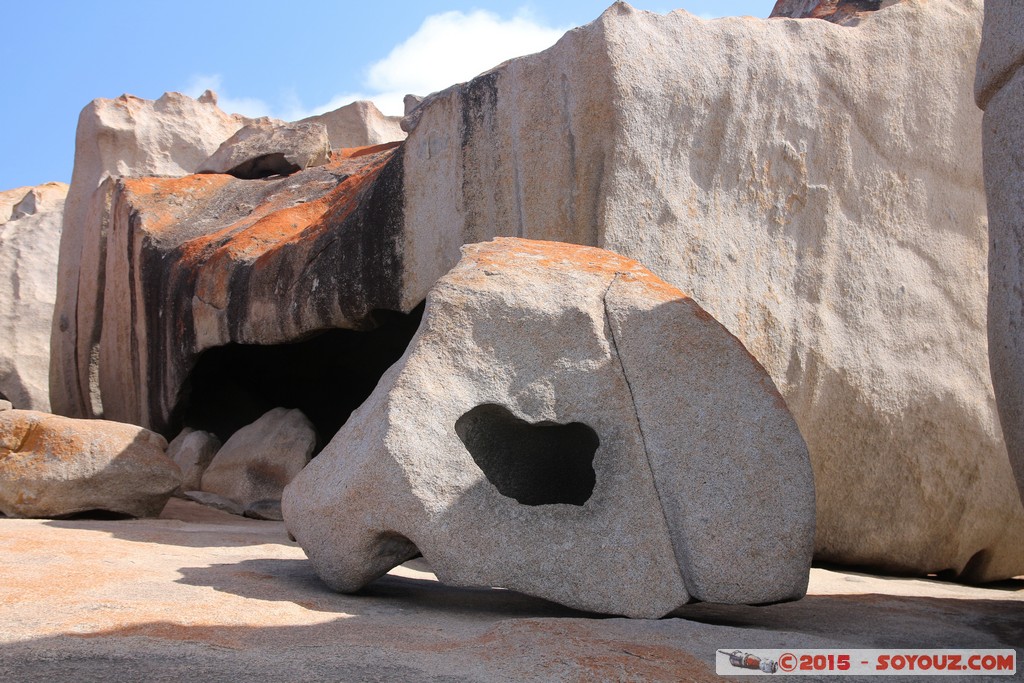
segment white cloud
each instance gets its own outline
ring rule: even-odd
[[[399,100],[407,93],[425,95],[458,82],[463,82],[513,57],[540,51],[554,44],[567,29],[545,27],[523,12],[508,20],[490,12],[477,10],[467,14],[453,11],[428,17],[414,34],[393,49],[388,56],[370,67],[365,84],[376,98]]]
[[[555,43],[569,29],[544,26],[524,10],[508,20],[484,9],[470,12],[451,11],[427,17],[415,33],[393,48],[386,57],[368,67],[360,90],[340,93],[325,103],[306,108],[294,93],[273,107],[258,98],[235,98],[221,88],[221,78],[216,75],[196,75],[191,80],[187,94],[197,96],[208,87],[218,91],[221,109],[251,116],[272,115],[289,121],[335,109],[356,100],[370,99],[387,115],[402,115],[404,95],[411,93],[423,96],[471,78],[511,58],[543,50]]]

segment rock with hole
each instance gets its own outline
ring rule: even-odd
[[[181,484],[181,473],[175,463],[165,454],[167,443],[162,436],[137,426],[101,420],[78,420],[35,411],[11,410],[0,412],[0,512],[13,517],[60,517],[97,510],[139,517],[158,515],[172,493]]]
[[[766,372],[739,342],[697,304],[635,262],[596,248],[512,239],[465,247],[463,260],[432,289],[421,328],[405,354],[320,455],[287,487],[282,504],[286,524],[327,584],[343,592],[356,590],[421,552],[442,581],[459,585],[491,585],[514,589],[582,609],[639,617],[659,617],[691,599],[742,604],[798,599],[805,591],[814,535],[813,481],[806,448],[794,421]]]
[[[279,175],[289,175],[301,170],[326,164],[330,160],[331,146],[326,126],[321,123],[285,123],[269,119],[260,119],[244,126],[223,143],[198,169],[197,173],[221,173],[244,179],[256,179]]]

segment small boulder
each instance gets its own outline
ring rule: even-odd
[[[222,445],[219,439],[211,433],[187,428],[169,443],[167,453],[182,471],[182,484],[179,490],[199,490],[203,474]]]
[[[331,147],[326,127],[318,123],[283,123],[262,118],[243,127],[223,143],[198,169],[197,173],[209,173],[228,174],[241,179],[255,179],[278,175],[286,175],[308,168],[323,165],[330,161]]]
[[[101,510],[139,517],[158,516],[172,492],[181,484],[180,470],[165,453],[167,444],[163,437],[138,426],[101,420],[78,420],[34,411],[11,410],[0,412],[0,511],[11,517],[61,517],[83,512]]]
[[[12,410],[13,406],[11,402],[6,400],[0,400],[0,411],[5,411]]]
[[[764,603],[801,598],[806,589],[814,536],[814,487],[808,453],[797,426],[771,379],[743,345],[696,303],[635,262],[603,250],[551,242],[499,239],[463,248],[463,260],[430,291],[422,325],[403,358],[386,372],[374,391],[315,460],[286,488],[282,506],[286,524],[327,584],[344,592],[355,591],[421,552],[442,581],[457,585],[501,586],[588,610],[654,619],[693,599],[729,603]]]
[[[295,409],[275,408],[231,436],[218,452],[202,476],[201,490],[227,498],[241,505],[243,509],[254,503],[267,500],[280,500],[284,488],[308,463],[316,444],[317,436],[313,425],[301,411]]]

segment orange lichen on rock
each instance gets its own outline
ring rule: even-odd
[[[559,242],[532,240],[517,238],[497,237],[491,242],[474,245],[468,255],[482,272],[489,265],[508,267],[511,261],[527,266],[539,267],[550,270],[562,270],[606,274],[610,277],[618,277],[643,284],[649,291],[652,298],[663,301],[690,299],[688,295],[661,279],[637,261],[603,249]],[[507,249],[512,242],[516,249]]]

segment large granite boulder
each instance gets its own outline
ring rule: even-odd
[[[261,119],[244,126],[224,142],[198,169],[198,173],[226,173],[239,178],[254,179],[278,175],[287,175],[303,169],[323,165],[330,160],[331,146],[325,125],[317,123],[298,123],[292,124],[266,119]]]
[[[49,395],[50,331],[57,286],[56,275],[63,209],[69,186],[62,183],[48,183],[35,187],[24,187],[0,193],[0,396],[19,408],[46,411],[50,409]]]
[[[700,303],[738,337],[764,365],[786,399],[808,444],[817,484],[817,556],[823,560],[905,573],[938,573],[971,581],[995,580],[1024,573],[1024,519],[995,412],[986,339],[987,237],[980,140],[981,115],[973,101],[973,77],[982,19],[980,0],[903,1],[869,14],[854,28],[812,19],[725,18],[706,22],[682,11],[663,16],[616,4],[594,23],[571,32],[546,51],[509,62],[465,84],[434,95],[412,114],[419,119],[404,145],[403,309],[409,309],[458,258],[460,245],[503,234],[597,245],[638,260]]]
[[[985,110],[983,132],[985,185],[988,202],[989,228],[989,276],[988,327],[991,369],[1002,427],[1021,497],[1024,501],[1024,296],[1021,291],[1024,284],[1024,3],[994,2],[986,2],[983,36],[977,64],[975,91],[978,106]]]
[[[401,117],[384,115],[371,101],[356,101],[326,113],[302,119],[299,123],[320,123],[326,127],[332,149],[340,149],[377,145],[404,140],[407,134],[400,127]]]
[[[0,512],[11,517],[59,517],[100,510],[140,517],[157,516],[181,481],[181,471],[165,453],[167,442],[159,435],[137,426],[100,420],[78,420],[35,411],[12,410],[0,412]]]
[[[218,451],[202,475],[200,490],[232,500],[243,508],[264,501],[280,501],[284,489],[309,461],[317,442],[316,431],[306,416],[297,409],[275,408],[251,424],[237,431]]]
[[[634,262],[598,249],[557,243],[506,239],[466,247],[463,261],[430,292],[421,329],[407,351],[329,445],[286,489],[283,507],[286,524],[329,586],[353,592],[421,551],[441,580],[458,585],[498,585],[588,610],[657,618],[691,599],[731,603],[765,603],[800,598],[806,589],[813,543],[814,488],[806,449],[795,423],[766,373],[740,342],[691,300]]]
[[[73,174],[64,214],[57,279],[58,289],[52,324],[50,390],[54,412],[73,417],[93,417],[102,415],[102,402],[99,395],[97,361],[104,296],[103,265],[105,258],[110,186],[101,184],[110,176],[179,176],[193,173],[248,119],[224,113],[216,105],[216,97],[209,91],[197,100],[172,91],[153,101],[126,95],[113,99],[95,99],[82,110],[78,121]]]
[[[980,0],[893,3],[849,27],[812,19],[699,19],[684,12],[656,16],[617,2],[594,23],[569,32],[552,49],[505,63],[471,81],[427,97],[404,121],[411,134],[403,145],[296,173],[283,183],[225,178],[121,181],[108,218],[117,246],[108,250],[98,384],[110,416],[174,433],[201,392],[187,390],[208,354],[248,345],[317,341],[310,335],[381,327],[386,313],[415,313],[432,285],[459,261],[461,245],[504,235],[600,246],[634,258],[696,300],[744,342],[779,386],[807,442],[818,488],[816,552],[820,559],[892,571],[988,581],[1024,573],[1024,517],[996,417],[985,328],[987,230],[980,141],[981,113],[973,102],[973,78],[982,20]],[[399,346],[378,358],[378,372],[402,354]],[[370,344],[354,353],[325,352],[325,360],[368,354]],[[282,402],[263,401],[243,424]],[[77,313],[92,322],[96,311],[83,302]],[[331,411],[343,420],[359,399]],[[89,386],[88,364],[79,365],[79,384]],[[352,367],[371,390],[377,378]]]

